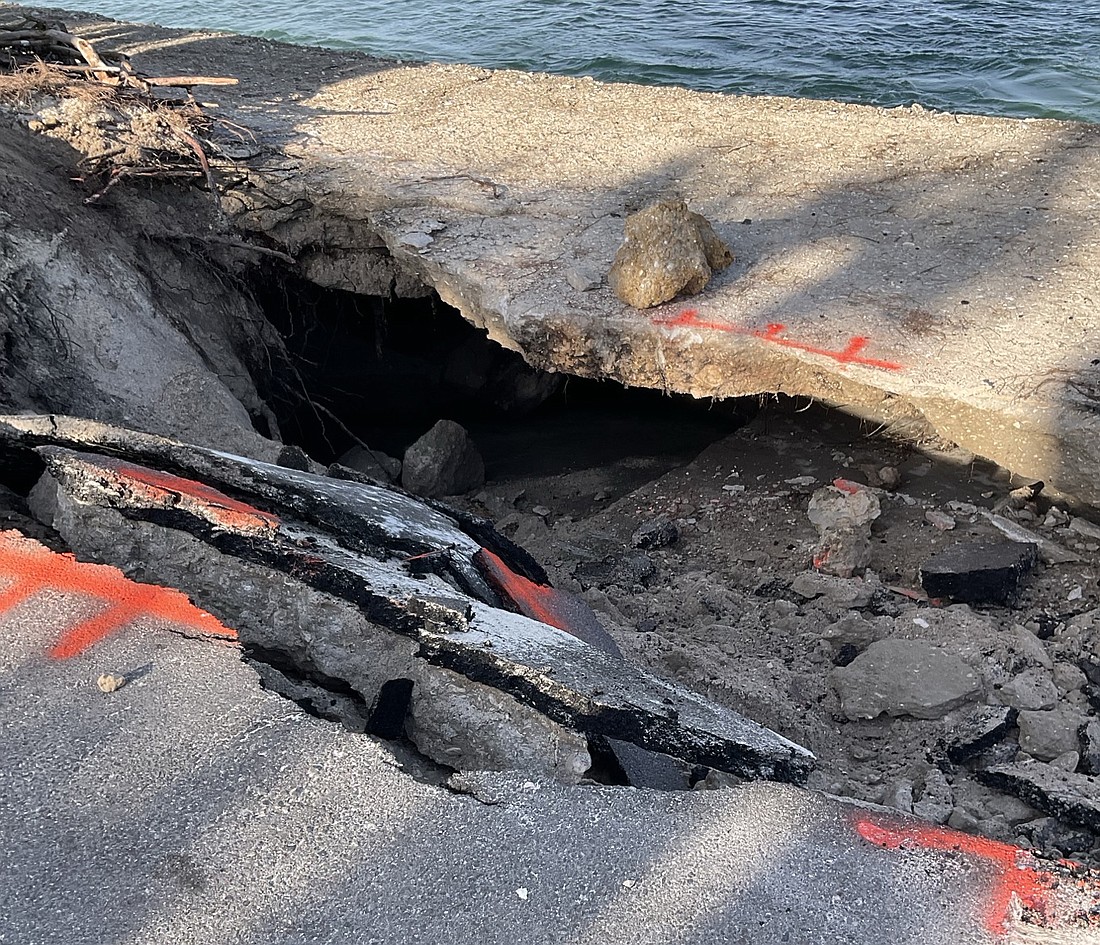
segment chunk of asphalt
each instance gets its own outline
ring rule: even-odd
[[[1069,772],[1045,763],[1030,761],[1020,763],[995,766],[977,772],[976,777],[982,783],[1020,798],[1032,806],[1066,822],[1086,827],[1094,831],[1100,831],[1100,779],[1087,775]]]
[[[947,756],[953,763],[960,764],[979,755],[1000,741],[1016,722],[1018,711],[1010,706],[978,706],[972,710],[947,732],[945,739]]]
[[[1037,549],[1033,544],[1005,541],[959,542],[932,556],[921,567],[921,584],[930,598],[950,598],[959,602],[1013,604],[1020,593],[1024,580],[1034,567],[1038,559]]]
[[[583,734],[628,741],[648,750],[747,777],[803,782],[815,762],[811,752],[748,719],[675,684],[657,678],[613,655],[549,624],[497,608],[449,587],[433,574],[429,581],[410,573],[400,560],[356,552],[343,533],[322,531],[251,507],[241,499],[230,499],[206,485],[126,462],[54,447],[41,447],[39,452],[62,489],[83,504],[115,509],[128,518],[182,531],[228,554],[286,574],[318,590],[356,605],[374,625],[416,642],[416,658],[507,694],[551,720]],[[244,484],[254,473],[264,484],[271,480],[267,467],[234,457],[238,470],[230,478]],[[351,496],[358,518],[369,516],[373,491]],[[307,478],[296,481],[299,506],[312,507]],[[394,503],[386,495],[372,513],[382,519],[393,515]],[[402,530],[400,523],[373,524],[374,533]],[[158,572],[154,553],[144,562],[150,574]],[[330,520],[341,520],[340,509],[330,509]],[[477,573],[472,554],[465,564]],[[193,593],[202,602],[201,581]],[[342,482],[349,490],[368,487]],[[404,506],[415,501],[398,495]]]

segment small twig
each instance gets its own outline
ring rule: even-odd
[[[452,543],[444,547],[419,554],[400,559],[401,563],[407,563],[423,559],[434,556],[440,555],[455,549],[458,544]]]

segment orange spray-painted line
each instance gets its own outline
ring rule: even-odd
[[[0,593],[0,612],[5,612],[42,590],[53,590],[84,595],[107,602],[108,606],[98,614],[71,627],[48,651],[52,658],[65,659],[79,654],[101,639],[143,616],[153,617],[192,629],[200,635],[231,640],[236,639],[236,632],[225,626],[214,616],[198,608],[178,590],[131,581],[114,567],[76,561],[71,555],[57,553],[13,530],[0,532],[0,574],[13,582]]]
[[[111,470],[124,479],[131,488],[156,502],[163,502],[166,497],[181,496],[198,503],[213,522],[227,529],[241,531],[269,530],[279,524],[279,516],[262,511],[247,503],[232,498],[204,483],[119,460],[105,457],[96,457],[95,462]]]
[[[473,557],[473,561],[487,581],[519,613],[558,629],[616,656],[621,656],[619,649],[605,629],[600,625],[593,611],[586,603],[575,596],[548,585],[540,585],[512,571],[501,558],[488,549],[482,548]]]
[[[688,327],[748,336],[783,347],[790,348],[829,358],[844,364],[857,364],[892,371],[903,370],[903,365],[894,361],[865,357],[863,353],[871,340],[865,336],[850,336],[846,346],[839,350],[828,349],[798,341],[784,336],[787,326],[782,323],[769,323],[764,330],[748,328],[720,321],[703,320],[696,309],[687,309],[672,317],[654,319],[653,324],[668,327]]]
[[[967,853],[993,864],[995,872],[993,883],[983,914],[985,925],[992,934],[999,935],[1005,931],[1010,916],[1013,899],[1018,899],[1023,907],[1045,917],[1051,912],[1050,892],[1055,879],[1050,874],[1038,868],[1036,860],[1026,851],[1008,844],[981,837],[972,836],[944,827],[921,822],[859,812],[853,816],[853,826],[860,836],[876,845],[891,850],[918,849]]]

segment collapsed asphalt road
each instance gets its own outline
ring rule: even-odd
[[[343,547],[318,525],[325,503],[312,504],[311,521],[289,524],[305,507],[290,496],[259,509],[239,497],[245,479],[255,475],[254,497],[280,480],[301,499],[313,477],[63,418],[7,418],[2,427],[11,466],[44,454],[55,489],[37,488],[31,505],[49,511],[71,543],[99,544],[105,557],[127,547],[126,565],[147,580],[173,565],[188,582],[240,595],[235,614],[222,600],[217,621],[164,590],[132,584],[109,568],[74,563],[11,531],[3,535],[4,739],[8,759],[0,838],[4,849],[1,942],[509,941],[520,935],[533,941],[945,942],[1096,940],[1097,885],[1090,875],[1002,844],[774,783],[758,781],[724,790],[665,792],[555,783],[544,776],[459,772],[442,788],[411,778],[385,744],[303,713],[290,702],[260,689],[255,673],[225,645],[184,638],[247,636],[263,620],[251,581],[287,586],[310,574],[275,565],[296,558],[291,547],[263,551],[274,535],[305,539],[318,576],[351,558],[377,566],[384,558]],[[399,608],[407,621],[391,636],[420,645],[419,659],[462,647],[462,589],[433,575],[410,580],[446,594],[401,594],[400,581],[375,569],[357,586],[366,596],[339,604],[376,620]],[[489,662],[517,666],[517,642],[494,627],[518,628],[528,662],[543,648],[542,673],[528,671],[509,697],[539,715],[535,692],[585,684],[582,671],[560,683],[545,664],[564,671],[592,647],[548,626],[465,598],[497,653]],[[663,715],[664,725],[612,732],[713,760],[718,744],[743,750],[746,725],[795,772],[807,757],[794,746],[696,698]],[[632,717],[662,718],[656,704],[681,692],[641,674],[584,694],[590,705],[633,696]],[[158,450],[178,471],[185,458],[221,475],[200,482],[116,456],[124,442],[147,463]],[[235,555],[211,547],[252,548],[249,573],[232,570]],[[107,672],[128,680],[116,691],[100,692],[95,680]],[[230,496],[221,491],[230,471],[251,470]],[[327,629],[321,622],[301,621],[302,640]],[[364,674],[385,659],[361,649]],[[517,725],[512,740],[546,737]],[[309,594],[337,600],[314,583]],[[593,655],[599,673],[615,672]]]

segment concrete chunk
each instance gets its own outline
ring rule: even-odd
[[[1010,541],[991,542],[960,542],[929,558],[921,568],[922,585],[930,597],[951,599],[962,602],[1012,603],[1021,591],[1023,581],[1037,563],[1037,550],[1034,545]]]
[[[842,711],[850,719],[872,719],[884,713],[893,716],[909,715],[917,718],[934,719],[975,697],[982,690],[978,674],[971,666],[942,650],[919,641],[891,637],[871,644],[849,664],[833,671],[832,679],[840,698]]]

